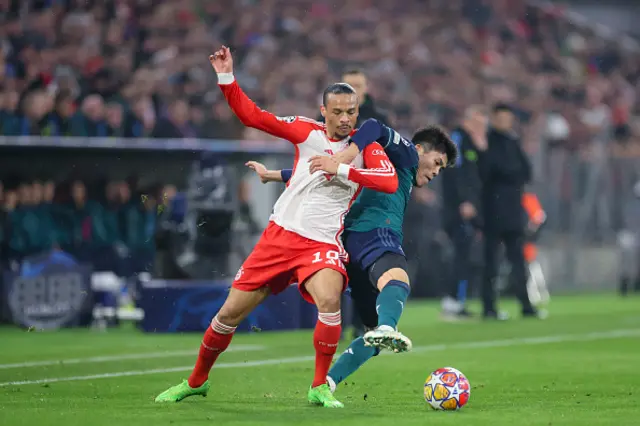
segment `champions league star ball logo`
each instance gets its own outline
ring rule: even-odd
[[[14,321],[26,327],[34,327],[40,329],[53,329],[62,327],[76,319],[86,305],[89,297],[89,279],[90,273],[88,268],[76,264],[71,257],[63,253],[56,253],[25,262],[19,274],[5,274],[5,282],[8,287],[7,301]]]
[[[297,117],[295,116],[288,116],[284,117],[276,117],[279,121],[284,122],[290,124],[296,121]]]

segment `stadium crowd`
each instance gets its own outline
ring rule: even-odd
[[[527,142],[534,145],[544,131],[548,114],[560,114],[571,132],[559,134],[567,145],[574,146],[589,141],[589,137],[610,114],[619,141],[638,141],[640,133],[638,93],[640,72],[640,55],[627,53],[617,44],[606,42],[588,29],[578,28],[564,18],[563,8],[540,9],[522,0],[407,0],[399,7],[392,3],[373,0],[357,0],[341,3],[313,0],[287,1],[279,0],[220,2],[141,0],[116,1],[61,0],[0,1],[2,46],[0,56],[2,135],[243,138],[264,137],[242,128],[221,99],[206,58],[214,45],[230,44],[238,61],[236,72],[245,89],[261,106],[280,114],[296,114],[316,117],[321,89],[348,68],[360,67],[369,75],[369,93],[398,129],[411,130],[427,122],[453,124],[466,104],[512,102],[518,109]]]

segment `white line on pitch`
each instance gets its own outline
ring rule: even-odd
[[[5,369],[36,367],[58,365],[64,365],[109,362],[127,360],[148,359],[167,358],[194,355],[193,356],[197,355],[198,350],[193,350],[172,351],[141,353],[124,354],[105,356],[98,356],[94,357],[58,360],[48,360],[19,363],[5,364],[0,364],[0,370]],[[227,350],[237,351],[256,351],[263,350],[265,346],[255,345],[235,345]]]
[[[439,351],[455,349],[466,349],[531,345],[568,342],[601,340],[640,336],[640,329],[622,329],[602,332],[595,332],[583,334],[546,336],[470,342],[455,344],[449,344],[422,346],[414,348],[410,354],[416,352]],[[35,384],[40,384],[71,381],[84,381],[98,379],[180,372],[193,370],[193,365],[179,367],[129,371],[98,374],[92,375],[51,378],[0,383],[0,387]],[[312,361],[315,356],[300,356],[296,357],[241,362],[225,363],[216,364],[215,368],[237,368],[298,363]],[[382,355],[393,355],[388,352],[383,352]]]

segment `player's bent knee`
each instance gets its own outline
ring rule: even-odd
[[[222,324],[226,326],[233,327],[237,327],[242,321],[244,319],[242,315],[236,311],[233,310],[233,308],[229,309],[224,309],[224,306],[216,315],[217,321]]]
[[[393,268],[383,273],[380,277],[377,282],[377,286],[380,291],[391,281],[400,281],[405,283],[409,286],[409,278],[407,273],[405,269],[399,268]]]
[[[316,306],[319,312],[336,312],[340,310],[341,302],[341,297],[332,295],[322,295],[319,297],[314,299],[316,304]]]

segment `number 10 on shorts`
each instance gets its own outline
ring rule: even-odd
[[[338,252],[333,250],[327,250],[324,254],[320,251],[314,253],[312,263],[314,264],[322,262],[326,264],[339,266],[343,267],[343,265],[339,257],[340,257]]]

